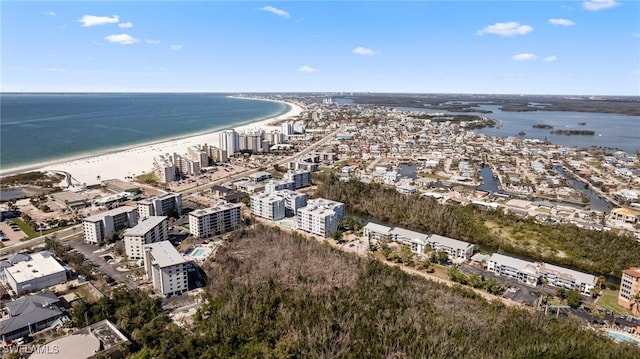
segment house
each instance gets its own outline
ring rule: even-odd
[[[0,321],[0,338],[4,341],[12,340],[23,337],[29,334],[57,325],[61,325],[69,320],[61,308],[59,300],[51,291],[40,293],[27,296],[5,303],[10,318]]]
[[[629,208],[625,208],[619,207],[621,208],[616,208],[611,211],[610,215],[612,220],[620,221],[626,223],[633,224],[638,223],[640,216],[640,211],[634,210]]]
[[[617,302],[620,305],[632,311],[633,315],[640,316],[640,300],[638,300],[640,293],[640,267],[632,267],[622,271],[622,275],[619,294]]]

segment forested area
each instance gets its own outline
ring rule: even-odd
[[[254,229],[238,232],[205,267],[210,280],[206,302],[196,315],[193,325],[182,331],[159,313],[157,301],[144,299],[135,292],[118,292],[112,300],[104,300],[92,305],[84,304],[74,319],[83,323],[85,310],[92,321],[101,319],[104,313],[113,318],[142,348],[131,357],[138,358],[456,358],[460,357],[497,358],[559,357],[564,358],[640,358],[640,348],[626,344],[616,344],[601,334],[581,328],[577,321],[507,307],[497,302],[488,302],[469,290],[459,286],[450,287],[410,275],[377,261],[348,254],[298,234],[285,233],[273,228],[259,225]]]
[[[640,244],[632,237],[619,235],[610,231],[597,231],[584,229],[568,224],[557,224],[549,225],[537,223],[532,219],[506,214],[501,210],[489,210],[471,205],[465,206],[440,204],[434,198],[402,195],[393,189],[377,184],[366,184],[354,180],[346,182],[340,181],[334,175],[326,174],[315,178],[319,185],[315,195],[345,203],[348,211],[355,214],[374,218],[382,222],[390,223],[417,231],[442,235],[495,249],[508,254],[519,254],[550,263],[573,268],[595,274],[608,274],[620,276],[621,270],[640,264]],[[490,222],[506,228],[500,233],[492,230],[486,225]]]

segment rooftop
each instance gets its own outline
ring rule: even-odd
[[[12,316],[10,318],[0,321],[0,334],[6,334],[19,329],[27,327],[31,323],[36,323],[60,316],[63,312],[56,304],[60,301],[52,292],[43,292],[43,293],[26,296],[10,302],[5,303]]]
[[[241,208],[240,204],[236,204],[227,202],[220,202],[212,207],[202,209],[198,209],[193,211],[188,214],[191,216],[198,217],[202,217],[208,215],[218,213],[218,212],[235,208]]]
[[[467,250],[470,246],[472,247],[473,245],[467,242],[462,241],[447,237],[433,234],[434,235],[429,236],[428,241],[430,242],[439,243],[448,247],[456,249]]]
[[[41,252],[30,255],[31,260],[17,262],[10,267],[5,268],[5,272],[11,275],[16,282],[20,283],[61,272],[65,272],[65,268],[48,252],[45,253]]]
[[[93,222],[101,221],[107,216],[114,216],[126,213],[137,211],[137,209],[133,207],[129,206],[122,206],[103,212],[84,218],[84,221]]]
[[[143,236],[151,230],[163,222],[167,221],[168,217],[164,216],[151,216],[141,220],[137,225],[133,227],[128,229],[124,232],[124,236]]]
[[[636,278],[640,278],[640,267],[632,267],[630,268],[622,271],[622,272]]]
[[[154,260],[155,264],[157,264],[162,268],[179,264],[185,263],[186,261],[169,241],[163,241],[144,245],[143,247],[145,251],[151,251],[151,255]]]

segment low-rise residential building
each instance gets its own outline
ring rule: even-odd
[[[474,245],[466,242],[446,237],[433,234],[429,235],[413,231],[399,227],[390,227],[370,222],[364,228],[364,236],[373,239],[378,240],[385,239],[409,246],[412,252],[419,254],[423,253],[428,246],[435,250],[440,250],[445,252],[452,258],[457,258],[468,259],[473,255]]]
[[[139,217],[142,218],[153,216],[169,216],[173,214],[182,215],[182,194],[178,193],[166,193],[166,194],[139,201],[137,205]]]
[[[0,337],[3,342],[23,337],[31,333],[45,329],[56,325],[56,323],[61,325],[69,321],[63,311],[58,297],[50,291],[47,291],[42,293],[34,294],[10,301],[4,303],[8,311],[9,317],[0,321]]]
[[[592,275],[545,263],[531,262],[496,253],[494,253],[487,264],[487,269],[497,274],[512,277],[525,284],[535,286],[542,282],[558,287],[577,290],[584,295],[590,295],[592,289],[597,285],[597,277]]]
[[[474,245],[470,243],[463,241],[458,240],[443,236],[432,234],[427,239],[427,244],[435,250],[440,250],[445,252],[452,258],[461,258],[466,260],[470,259],[473,254],[474,250]]]
[[[234,204],[226,202],[220,202],[215,206],[208,208],[195,210],[189,213],[189,225],[190,233],[197,237],[206,238],[215,235],[231,231],[236,229],[240,222],[240,204]]]
[[[344,218],[345,205],[342,203],[320,198],[307,201],[307,206],[299,209],[297,217],[297,228],[304,231],[324,237],[332,237],[337,230],[339,221]]]
[[[611,211],[610,215],[612,220],[620,221],[625,223],[634,224],[639,222],[640,216],[640,211],[634,210],[633,209],[620,207],[621,208],[616,208]]]
[[[143,247],[145,271],[148,279],[152,282],[156,291],[165,296],[178,295],[188,291],[188,274],[186,266],[186,261],[169,241],[163,241],[144,245]]]
[[[98,244],[106,239],[110,239],[118,230],[136,225],[138,221],[138,213],[135,207],[123,206],[111,210],[84,218],[83,223],[84,241],[93,244]]]
[[[10,266],[4,268],[5,278],[6,282],[17,295],[22,295],[29,292],[33,292],[55,285],[66,282],[67,280],[67,269],[61,265],[51,252],[46,251],[30,254],[21,254],[26,257],[14,263]]]
[[[632,311],[633,315],[640,315],[640,267],[632,267],[622,271],[622,275],[619,294],[617,302],[620,305]]]
[[[169,236],[168,231],[168,218],[165,216],[151,216],[142,219],[136,226],[128,229],[124,233],[125,252],[128,259],[143,259],[143,245],[168,240]]]
[[[250,197],[250,205],[251,211],[254,215],[274,221],[283,219],[285,216],[285,199],[274,193],[265,193],[267,192],[259,194]]]

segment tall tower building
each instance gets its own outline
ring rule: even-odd
[[[239,137],[236,131],[232,129],[232,130],[221,131],[219,139],[220,144],[220,148],[227,151],[228,156],[231,156],[239,151]]]

